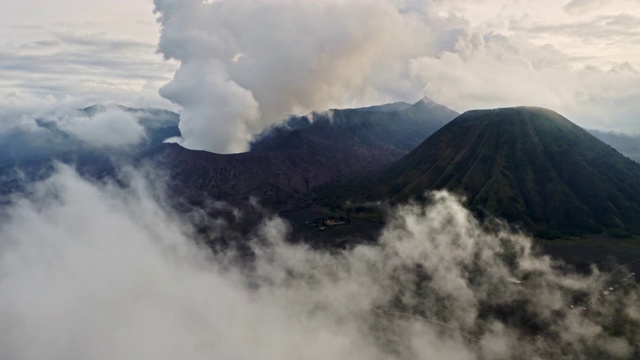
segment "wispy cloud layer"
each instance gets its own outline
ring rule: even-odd
[[[443,192],[433,194],[430,206],[406,205],[395,210],[378,243],[330,253],[288,243],[288,224],[276,217],[266,217],[249,241],[256,255],[251,263],[234,263],[232,253],[213,254],[193,242],[193,225],[166,208],[161,189],[150,187],[140,174],[126,172],[120,185],[93,184],[82,179],[70,169],[62,167],[53,178],[37,185],[28,197],[16,198],[0,222],[0,333],[0,356],[13,359],[111,359],[118,358],[163,359],[257,358],[268,359],[466,359],[627,357],[634,355],[640,311],[634,282],[623,274],[616,281],[623,285],[607,296],[601,292],[614,279],[597,271],[588,276],[562,271],[546,257],[536,255],[526,237],[500,229],[484,230],[455,197]],[[223,231],[225,222],[215,222]]]
[[[135,114],[130,113],[118,108],[111,107],[103,109],[94,114],[89,114],[82,111],[66,111],[60,110],[43,118],[44,121],[48,121],[54,123],[56,128],[79,140],[89,147],[108,148],[118,148],[136,145],[140,143],[146,136],[144,127],[140,125]]]
[[[9,2],[3,8],[0,19],[0,129],[5,129],[20,122],[20,117],[34,117],[61,107],[83,107],[97,103],[116,103],[135,106],[171,106],[168,102],[162,100],[157,93],[158,87],[169,79],[175,68],[173,64],[162,60],[162,56],[155,52],[158,27],[154,20],[151,3],[139,0],[131,1],[92,1],[62,0],[56,2],[29,0],[22,2]]]

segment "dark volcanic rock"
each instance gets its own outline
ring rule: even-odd
[[[489,214],[498,216],[543,236],[574,235],[607,231],[612,235],[623,236],[633,233],[640,233],[640,166],[557,113],[542,108],[520,107],[491,110],[470,111],[460,116],[431,136],[412,152],[394,164],[378,172],[357,178],[343,185],[323,190],[324,202],[333,203],[349,199],[360,201],[387,199],[403,201],[413,198],[420,199],[427,190],[446,189],[466,195],[470,206],[481,216]]]
[[[186,197],[192,203],[207,197],[218,200],[239,203],[255,197],[263,204],[276,210],[290,210],[309,206],[314,200],[314,187],[333,181],[341,180],[354,173],[375,169],[399,159],[410,151],[428,136],[455,117],[457,113],[445,107],[424,99],[413,105],[396,103],[377,107],[360,109],[334,110],[325,114],[314,114],[312,123],[308,117],[293,117],[286,124],[272,128],[252,144],[251,151],[247,153],[224,155],[188,150],[172,144],[164,144],[144,153],[141,158],[154,161],[169,173],[174,193]]]

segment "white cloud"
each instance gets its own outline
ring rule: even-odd
[[[246,146],[252,137],[249,128],[260,119],[258,105],[250,91],[243,88],[226,76],[220,66],[214,63],[207,65],[189,63],[182,66],[176,73],[173,81],[162,88],[159,93],[183,107],[179,125],[182,137],[181,145],[193,149],[217,150],[218,152],[229,153],[238,152],[247,150]]]
[[[175,63],[163,61],[162,56],[155,52],[159,27],[154,18],[152,1],[140,0],[94,0],[90,1],[70,0],[50,1],[26,0],[3,3],[3,10],[0,14],[0,132],[22,122],[20,118],[33,118],[56,109],[65,107],[80,108],[98,103],[107,104],[115,103],[135,107],[149,106],[171,108],[171,104],[157,94],[159,86],[169,80],[175,68]]]
[[[559,358],[560,353],[578,359],[602,351],[625,356],[631,351],[629,332],[615,338],[602,329],[620,314],[639,314],[637,293],[620,290],[605,298],[600,291],[609,277],[603,274],[580,275],[555,269],[548,258],[535,255],[525,237],[502,230],[484,231],[453,195],[434,193],[430,206],[405,205],[396,210],[376,245],[362,245],[350,250],[329,253],[286,243],[288,225],[279,218],[266,218],[252,241],[256,255],[254,266],[246,266],[225,253],[213,255],[193,241],[194,228],[167,208],[161,191],[149,186],[140,174],[128,172],[121,185],[91,184],[63,166],[54,177],[38,185],[27,198],[17,198],[0,221],[0,342],[0,357],[12,359],[194,359],[226,358],[297,359],[408,359],[493,359],[520,356],[528,358]],[[579,294],[592,298],[588,313],[568,307]],[[516,313],[505,317],[496,307]],[[548,330],[550,336],[534,337]]]
[[[145,129],[138,123],[138,119],[132,114],[116,107],[101,108],[96,114],[89,114],[76,110],[66,111],[60,110],[45,117],[46,120],[55,122],[58,128],[82,141],[89,146],[115,148],[136,145],[146,137]]]
[[[637,115],[640,111],[637,102],[629,101],[640,85],[640,77],[638,73],[640,52],[638,27],[634,25],[640,17],[640,8],[636,0],[583,1],[562,2],[547,0],[532,2],[499,1],[486,2],[456,1],[433,2],[440,14],[454,13],[468,20],[467,33],[495,39],[496,35],[503,37],[503,45],[489,46],[489,42],[469,59],[460,51],[449,51],[440,57],[421,59],[426,63],[433,64],[436,68],[427,70],[422,74],[430,79],[430,89],[434,89],[442,97],[434,96],[438,101],[448,102],[459,111],[479,107],[508,106],[522,104],[534,104],[553,108],[583,126],[614,129],[627,132],[638,132]],[[602,4],[585,13],[576,14],[563,11],[562,6],[587,5],[598,2]],[[455,69],[447,68],[447,61],[453,61]],[[486,95],[479,95],[480,89],[485,89]],[[465,75],[453,76],[457,72]]]
[[[108,108],[91,117],[87,116],[77,116],[60,120],[58,124],[62,130],[72,135],[85,142],[87,145],[99,147],[118,147],[138,144],[145,136],[144,128],[139,124],[137,119],[131,114],[118,108]]]

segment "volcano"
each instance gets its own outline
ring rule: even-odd
[[[152,161],[171,175],[171,188],[178,196],[187,198],[192,204],[198,204],[200,199],[211,198],[238,204],[253,197],[259,199],[262,204],[280,211],[308,207],[314,199],[313,187],[335,181],[340,181],[355,173],[377,169],[396,161],[416,147],[427,137],[459,114],[426,98],[413,104],[395,103],[364,108],[332,110],[323,113],[292,117],[282,124],[268,130],[252,143],[250,152],[224,155],[185,149],[175,144],[162,144],[142,154],[141,158]]]
[[[480,218],[489,215],[502,218],[542,237],[552,237],[604,232],[614,236],[626,236],[640,233],[640,165],[622,155],[614,149],[562,116],[550,110],[535,107],[467,111],[433,134],[414,150],[386,168],[321,191],[324,203],[335,203],[350,200],[358,202],[389,199],[393,202],[402,202],[413,199],[424,200],[427,190],[446,189],[466,196],[469,205]]]

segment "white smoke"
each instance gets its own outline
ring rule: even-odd
[[[169,211],[161,192],[134,172],[123,177],[124,188],[111,184],[94,184],[82,179],[70,169],[62,166],[54,177],[34,187],[29,196],[16,198],[0,222],[0,356],[5,359],[224,359],[472,359],[537,358],[541,359],[631,357],[638,340],[640,313],[637,290],[628,276],[622,276],[621,287],[606,297],[600,292],[613,279],[604,274],[579,275],[557,269],[548,257],[536,255],[526,237],[503,230],[484,230],[455,197],[443,192],[433,194],[430,206],[409,205],[397,208],[376,245],[361,245],[349,250],[326,252],[288,243],[288,225],[278,217],[266,218],[250,242],[256,257],[250,264],[238,264],[229,253],[214,254],[193,242],[193,225]]]
[[[252,137],[267,127],[288,117],[292,112],[301,113],[364,101],[397,99],[401,95],[413,98],[420,93],[424,85],[401,81],[408,73],[410,59],[417,54],[424,54],[432,41],[429,30],[418,13],[408,12],[393,2],[372,0],[342,1],[270,1],[260,2],[244,0],[204,2],[200,0],[155,0],[156,10],[160,15],[162,30],[159,48],[165,57],[180,61],[181,65],[172,82],[161,89],[161,95],[183,107],[180,126],[186,147],[226,153],[244,151]]]

